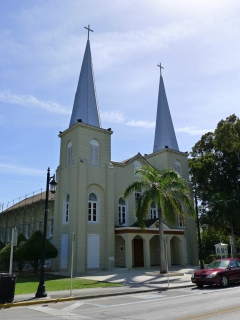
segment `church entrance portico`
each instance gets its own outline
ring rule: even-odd
[[[130,232],[125,232],[128,230],[122,227],[121,230],[116,230],[115,233],[116,234],[115,241],[115,266],[118,267],[118,266],[125,267],[130,269],[134,267],[144,267],[148,266],[147,258],[148,254],[146,253],[148,244],[143,234],[139,234],[132,229]],[[125,263],[123,266],[123,262]]]
[[[120,228],[115,230],[116,237],[115,240],[115,267],[125,267],[130,269],[134,267],[143,267],[148,268],[154,266],[159,266],[160,262],[159,249],[159,239],[158,230],[151,229],[125,228]],[[184,230],[164,230],[164,239],[165,253],[169,266],[177,264],[184,265],[185,262],[183,258],[184,256]]]

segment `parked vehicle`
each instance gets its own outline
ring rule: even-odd
[[[226,258],[224,259],[219,259],[214,261],[209,264],[203,269],[197,271],[193,274],[191,279],[192,283],[196,284],[200,289],[205,285],[219,285],[222,287],[227,287],[231,283],[240,281],[240,259],[234,258]]]

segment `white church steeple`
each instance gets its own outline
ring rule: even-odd
[[[170,112],[164,85],[161,69],[163,69],[160,62],[159,66],[160,68],[160,77],[159,90],[158,99],[157,112],[155,132],[154,145],[153,152],[156,152],[163,149],[167,147],[174,150],[179,151],[178,145],[174,129]]]
[[[81,119],[83,123],[98,127],[100,127],[100,118],[98,110],[96,95],[94,80],[93,70],[92,65],[92,60],[90,47],[89,34],[90,30],[92,32],[94,31],[90,29],[90,26],[84,28],[88,30],[88,38],[85,51],[78,83],[77,89],[74,102],[70,123],[69,128],[76,123]]]

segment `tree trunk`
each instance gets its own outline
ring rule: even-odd
[[[164,238],[163,223],[163,219],[161,210],[160,209],[158,213],[159,217],[159,245],[160,263],[160,273],[167,273],[167,266],[165,252]]]

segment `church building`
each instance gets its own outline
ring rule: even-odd
[[[111,142],[112,130],[102,128],[97,104],[89,36],[90,30],[88,26],[88,37],[82,64],[69,126],[66,130],[60,133],[60,162],[56,172],[58,188],[54,198],[54,216],[53,243],[58,248],[59,254],[53,262],[53,269],[70,272],[72,253],[74,257],[73,270],[76,273],[94,269],[106,269],[116,267],[124,268],[159,266],[158,210],[154,204],[150,206],[145,229],[139,229],[135,215],[135,207],[136,199],[141,195],[141,190],[125,199],[121,198],[125,188],[140,177],[134,173],[139,166],[151,165],[160,170],[168,168],[176,170],[185,180],[189,182],[188,155],[179,150],[168,104],[160,64],[160,76],[155,133],[152,153],[147,155],[135,154],[131,158],[118,162],[111,160]],[[196,265],[198,261],[197,254],[196,225],[194,220],[187,216],[184,223],[177,216],[175,225],[164,225],[165,242],[168,265]]]

